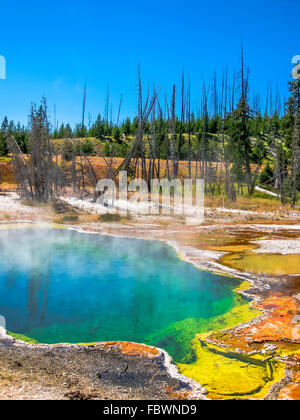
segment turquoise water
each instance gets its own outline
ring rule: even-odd
[[[166,349],[178,361],[183,359],[191,340],[203,325],[214,317],[224,314],[234,306],[234,289],[239,284],[238,280],[199,270],[192,265],[179,259],[174,249],[161,242],[88,234],[62,229],[34,228],[0,230],[0,314],[6,317],[8,330],[33,338],[44,343],[70,342],[68,343],[122,340],[157,345]]]

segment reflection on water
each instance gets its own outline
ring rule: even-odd
[[[66,342],[87,342],[117,340],[141,342],[155,345],[160,342],[166,342],[166,348],[175,358],[180,354],[184,332],[180,329],[180,325],[189,324],[186,341],[190,341],[198,331],[199,325],[230,310],[234,304],[234,288],[239,284],[238,280],[198,270],[194,266],[179,259],[172,248],[160,242],[87,234],[66,230],[43,228],[20,228],[0,231],[0,314],[6,317],[8,330],[28,336],[45,343]],[[172,330],[172,336],[166,336],[167,332]]]

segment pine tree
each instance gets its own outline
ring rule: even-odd
[[[125,122],[122,125],[121,129],[124,134],[126,135],[124,136],[129,136],[131,133],[131,123],[130,118],[126,118]]]
[[[7,116],[5,116],[1,126],[1,131],[5,132],[5,134],[8,130],[9,125]]]
[[[91,128],[90,130],[90,134],[92,137],[96,137],[98,139],[103,139],[104,135],[104,123],[102,118],[100,114],[98,114],[98,115],[95,122]]]
[[[299,138],[300,134],[300,79],[289,81],[289,90],[291,94],[286,105],[287,105],[287,113],[285,117],[285,144],[286,148],[291,150],[290,156],[291,176],[291,190],[292,188],[291,201],[292,205],[295,205],[297,201],[297,189],[299,189],[300,165],[300,142]]]
[[[8,152],[8,150],[6,142],[6,136],[8,132],[9,128],[9,124],[6,115],[1,126],[0,135],[0,156],[7,156]]]
[[[230,140],[229,145],[232,161],[234,164],[235,172],[235,176],[239,184],[242,182],[245,174],[249,194],[253,193],[254,186],[252,185],[251,162],[251,150],[250,127],[249,122],[251,118],[250,111],[245,97],[242,96],[236,110],[232,113],[230,120],[230,126],[229,130],[230,134]]]
[[[65,127],[63,123],[62,123],[58,131],[58,138],[60,139],[64,139],[65,137]]]
[[[73,136],[73,132],[71,127],[69,123],[67,123],[65,127],[65,132],[64,130],[65,138],[72,138]]]
[[[112,131],[112,134],[115,141],[120,144],[122,143],[121,138],[121,132],[119,127],[117,126],[115,126]]]
[[[292,188],[293,192],[292,197],[292,204],[295,205],[297,201],[297,191],[300,187],[299,183],[300,179],[300,107],[297,114],[295,120],[293,137],[292,148]]]
[[[287,103],[287,110],[289,115],[293,116],[293,118],[297,118],[298,111],[300,108],[300,79],[298,79],[289,82],[289,90],[291,94]]]
[[[32,189],[32,198],[40,202],[47,202],[53,195],[53,162],[50,141],[49,124],[48,120],[46,99],[44,97],[41,104],[38,108],[32,107],[30,119],[31,129],[29,139],[30,165],[30,173]]]

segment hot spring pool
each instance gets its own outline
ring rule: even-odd
[[[234,289],[240,284],[239,280],[199,270],[191,264],[179,259],[174,249],[163,243],[156,241],[150,241],[84,233],[63,229],[40,227],[0,229],[0,314],[6,318],[7,330],[24,335],[44,343],[57,343],[62,342],[75,343],[122,340],[149,344],[165,348],[178,363],[184,359],[194,336],[216,317],[226,313],[234,306],[235,296]]]

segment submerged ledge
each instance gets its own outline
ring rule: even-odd
[[[228,398],[269,398],[276,397],[281,389],[288,383],[291,376],[291,371],[284,372],[286,352],[276,353],[273,347],[253,350],[239,348],[222,340],[218,342],[214,336],[219,334],[237,338],[241,331],[257,329],[268,322],[271,309],[262,304],[265,292],[271,289],[265,278],[256,276],[225,267],[216,261],[205,261],[205,257],[199,259],[199,249],[191,247],[187,250],[175,241],[169,241],[165,239],[155,238],[164,241],[176,249],[180,257],[201,269],[224,275],[229,275],[249,281],[235,291],[252,299],[251,303],[246,305],[249,308],[257,308],[249,319],[238,317],[233,321],[234,326],[225,322],[223,328],[211,330],[208,334],[195,337],[194,342],[198,359],[204,359],[199,348],[209,350],[210,359],[212,354],[242,363],[241,356],[248,365],[261,366],[265,363],[266,368],[261,369],[262,376],[269,370],[270,376],[267,385],[260,384],[249,391],[238,393],[234,391],[227,393],[225,389],[223,393],[210,391],[207,396],[207,390],[197,382],[186,376],[196,377],[194,373],[190,371],[185,367],[180,365],[180,369],[185,375],[180,374],[168,353],[163,350],[154,347],[125,342],[103,343],[94,343],[86,345],[74,345],[60,344],[56,345],[28,344],[2,333],[0,337],[1,349],[16,349],[17,354],[22,347],[27,352],[39,352],[43,349],[56,353],[57,348],[63,349],[64,353],[70,351],[74,355],[77,350],[80,355],[82,349],[97,349],[102,353],[104,348],[108,354],[117,350],[117,354],[137,358],[141,358],[146,361],[149,357],[159,364],[162,372],[172,380],[177,381],[177,385],[172,387],[168,386],[163,398],[191,398],[204,399],[211,398],[215,399]],[[124,237],[125,235],[95,231],[91,232],[74,226],[56,225],[65,229],[71,229],[83,233],[106,234]],[[28,225],[36,225],[45,226],[45,223],[36,223],[28,221]],[[138,236],[126,233],[126,237],[133,238],[138,238]],[[221,371],[216,380],[221,386]],[[47,227],[56,227],[52,224],[46,223]],[[144,236],[140,238],[152,240],[154,238],[146,238]],[[89,369],[87,365],[87,376],[89,376]],[[5,225],[12,225],[11,221]],[[261,337],[262,344],[265,338]],[[260,358],[260,363],[255,362]],[[274,358],[274,363],[269,361]],[[113,388],[116,384],[111,383]],[[274,365],[276,371],[274,375]],[[24,226],[23,222],[19,225]],[[152,398],[147,396],[143,398]]]

